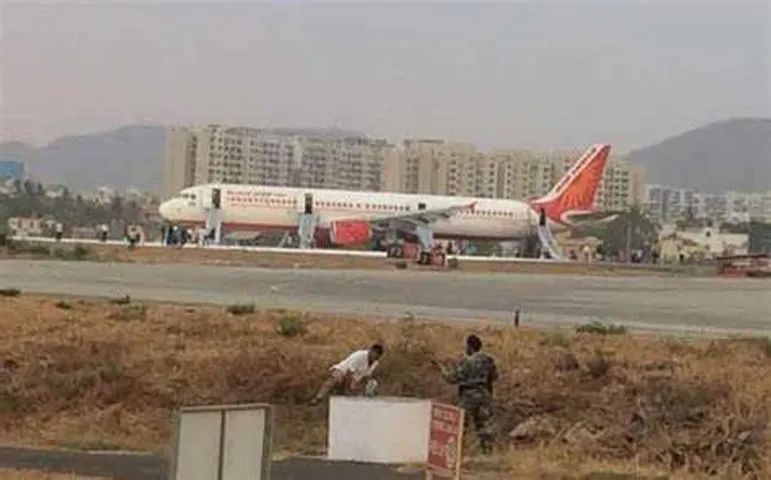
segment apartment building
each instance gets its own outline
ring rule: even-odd
[[[474,145],[465,143],[430,139],[408,139],[403,141],[401,148],[391,149],[383,166],[382,190],[386,191],[417,194],[450,195],[455,196],[476,195],[477,186],[486,181],[478,173],[486,172],[489,176],[489,170],[484,169],[485,163]]]
[[[674,222],[691,218],[701,218],[715,221],[732,223],[754,221],[771,221],[771,191],[763,193],[753,193],[729,191],[721,194],[701,193],[693,189],[674,187],[662,185],[645,185],[645,191],[646,203],[653,219],[659,223]]]
[[[172,197],[183,188],[194,184],[197,154],[197,137],[194,131],[188,128],[172,126],[166,128],[164,143],[163,187],[162,198],[167,199]]]
[[[607,164],[597,191],[594,204],[601,210],[622,210],[633,204],[638,204],[644,202],[644,168],[625,159],[617,159],[611,158]]]
[[[431,139],[410,139],[403,142],[402,148],[393,153],[384,165],[382,190],[386,191],[489,198],[529,199],[545,195],[580,157],[582,151],[538,153],[526,150],[498,150],[487,153],[479,152],[474,145]],[[643,188],[643,172],[640,167],[622,159],[610,159],[596,196],[596,207],[604,209],[622,209],[628,205],[642,200]]]
[[[688,218],[701,216],[701,211],[700,199],[697,192],[692,189],[679,188],[662,185],[651,185],[644,186],[645,193],[644,198],[644,202],[653,221],[663,224],[664,223]]]
[[[726,211],[725,220],[728,222],[770,221],[771,221],[771,190],[764,193],[754,193],[729,191],[724,194],[725,198]]]
[[[361,137],[351,137],[332,140],[324,138],[307,138],[298,142],[297,164],[298,168],[292,185],[320,188],[343,189],[366,191],[380,191],[384,161],[394,148],[384,140]]]
[[[499,173],[496,196],[500,198],[517,199],[530,199],[542,196],[550,190],[559,178],[561,173],[569,167],[570,163],[560,156],[551,154],[545,155],[526,150],[493,151],[490,156],[497,164]],[[563,164],[567,165],[563,169]]]
[[[392,147],[385,141],[347,134],[325,135],[315,132],[304,134],[302,130],[276,131],[246,127],[232,127],[220,125],[210,125],[201,127],[169,127],[166,132],[164,159],[164,198],[169,198],[186,186],[215,182],[280,186],[304,186],[312,188],[327,188],[365,190],[379,190],[382,182],[381,175],[384,158]]]

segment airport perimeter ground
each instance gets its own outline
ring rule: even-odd
[[[278,405],[276,448],[278,455],[323,453],[326,409],[305,404],[323,379],[327,368],[353,349],[380,339],[390,351],[380,375],[383,394],[416,396],[453,402],[453,390],[441,382],[429,360],[457,358],[463,337],[473,328],[487,342],[503,373],[496,395],[497,428],[504,451],[488,461],[473,455],[472,434],[468,437],[466,470],[483,478],[601,478],[580,475],[601,471],[649,473],[691,468],[695,477],[709,473],[728,478],[770,478],[771,450],[768,433],[771,410],[771,341],[753,336],[729,339],[682,339],[631,334],[603,326],[555,331],[486,324],[424,324],[399,314],[391,321],[373,323],[358,315],[306,314],[293,311],[220,305],[216,306],[42,296],[5,290],[0,298],[0,322],[5,335],[0,339],[3,385],[0,395],[0,442],[86,450],[125,449],[149,451],[157,457],[77,457],[78,471],[59,454],[39,455],[0,448],[0,467],[47,468],[136,480],[165,478],[163,456],[168,450],[171,411],[183,404],[265,401]],[[308,460],[277,462],[275,479],[310,478],[345,480],[357,478],[421,478],[357,466],[336,467]],[[7,286],[12,271],[28,277],[47,262],[33,262],[37,267],[12,261],[0,262],[0,278]],[[94,282],[119,284],[126,272],[96,273]],[[147,268],[142,266],[66,263],[68,267]],[[64,281],[48,271],[36,271],[52,284]],[[67,270],[76,286],[84,278]],[[158,271],[145,275],[151,286]],[[193,281],[195,292],[208,288]],[[349,468],[349,477],[333,468]],[[683,471],[670,478],[689,478]]]
[[[764,280],[707,278],[606,276],[498,273],[349,270],[263,268],[225,266],[211,259],[198,266],[187,256],[180,261],[138,260],[130,255],[151,250],[168,255],[191,255],[158,249],[112,249],[128,258],[90,257],[97,261],[51,261],[17,259],[0,260],[0,288],[20,288],[21,296],[0,296],[0,321],[5,334],[0,343],[3,389],[0,393],[0,442],[80,449],[149,449],[155,456],[99,456],[0,449],[0,478],[47,478],[38,473],[7,472],[1,468],[49,469],[99,477],[157,480],[164,478],[171,411],[180,404],[264,400],[280,406],[277,446],[281,456],[323,452],[325,411],[303,403],[319,384],[327,367],[351,350],[375,339],[384,340],[391,351],[381,379],[385,393],[453,400],[451,388],[442,385],[428,361],[433,358],[457,358],[463,336],[472,329],[481,332],[506,372],[497,393],[498,430],[507,450],[489,461],[469,455],[466,469],[483,478],[608,478],[581,476],[593,472],[664,472],[682,466],[674,478],[688,478],[682,468],[694,468],[696,479],[709,471],[727,478],[770,478],[769,418],[771,406],[771,341],[761,335],[771,331],[769,284]],[[273,480],[316,478],[333,480],[423,478],[369,466],[337,465],[294,457],[277,462]],[[573,327],[595,320],[620,323],[642,331],[740,333],[741,339],[682,339],[634,335],[596,326],[577,334]],[[227,311],[232,304],[256,304],[255,313],[235,314]],[[522,330],[510,327],[513,309],[522,307]],[[449,324],[418,325],[414,317],[456,321]],[[563,326],[564,330],[531,330],[532,325]],[[130,294],[128,305],[104,300]],[[504,321],[502,328],[470,320]],[[517,429],[517,439],[506,436]]]
[[[14,240],[12,248],[0,250],[0,258],[22,258],[81,260],[147,264],[186,264],[228,266],[243,266],[263,268],[335,269],[394,270],[394,264],[379,256],[327,255],[288,249],[281,251],[261,251],[253,249],[238,249],[231,247],[184,248],[162,247],[158,243],[144,245],[130,250],[124,242],[114,242],[104,243],[93,240],[80,240],[66,239],[57,244],[50,238],[30,238],[23,240]],[[553,273],[611,275],[688,275],[715,275],[716,266],[675,266],[671,265],[647,266],[599,263],[586,264],[577,262],[573,263],[541,262],[461,261],[456,271],[460,272],[525,273]],[[419,268],[412,264],[411,268]]]

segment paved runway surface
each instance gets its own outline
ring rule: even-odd
[[[658,330],[762,333],[771,331],[771,282],[762,279],[610,277],[401,271],[284,270],[194,265],[151,265],[12,260],[0,261],[0,287],[15,287],[32,292],[96,296],[130,295],[136,298],[175,301],[206,302],[225,304],[252,302],[260,306],[279,307],[357,314],[403,315],[408,313],[435,318],[510,320],[514,309],[521,306],[523,322],[542,324],[573,324],[594,320],[622,323],[633,328]]]
[[[9,447],[0,447],[0,467],[5,468],[43,470],[60,473],[73,473],[77,475],[100,477],[124,480],[167,480],[167,462],[159,457],[140,455],[102,454],[91,454],[79,452],[24,449]],[[415,480],[425,478],[420,474],[403,474],[385,466],[346,463],[342,462],[326,462],[320,459],[294,458],[272,463],[270,479],[275,480]]]

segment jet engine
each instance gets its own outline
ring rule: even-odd
[[[330,240],[337,245],[351,245],[365,243],[370,239],[372,233],[369,222],[360,220],[342,220],[331,222],[330,229]]]

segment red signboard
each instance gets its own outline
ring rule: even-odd
[[[464,412],[460,408],[450,405],[433,403],[431,409],[427,469],[428,478],[432,478],[432,474],[443,476],[448,476],[454,478],[460,478],[460,472],[464,418]]]

